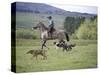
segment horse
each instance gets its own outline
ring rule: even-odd
[[[58,42],[63,42],[65,37],[66,37],[66,40],[69,41],[69,36],[67,32],[63,30],[59,30],[55,29],[54,30],[52,34],[52,38],[48,35],[49,33],[48,32],[49,28],[45,26],[42,22],[39,22],[37,25],[32,28],[33,29],[38,29],[39,30],[41,35],[40,35],[42,42],[41,48],[42,50],[44,46],[45,47],[49,49],[46,45],[47,40],[58,39],[60,41]]]

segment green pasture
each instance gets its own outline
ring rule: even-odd
[[[74,47],[71,51],[65,52],[67,51],[63,52],[62,49],[57,49],[56,51],[54,44],[53,46],[53,42],[56,40],[51,40],[47,41],[47,45],[50,49],[49,50],[45,48],[43,49],[47,50],[47,58],[46,60],[42,60],[42,58],[40,55],[37,60],[35,58],[31,59],[32,55],[28,54],[26,54],[26,52],[32,49],[39,49],[41,48],[40,44],[41,46],[41,40],[25,39],[16,39],[16,72],[30,72],[45,71],[62,70],[78,69],[95,68],[97,67],[97,41],[95,40],[73,40],[69,41],[72,43],[76,43],[76,47]]]

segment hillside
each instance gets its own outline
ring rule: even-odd
[[[66,11],[62,9],[54,7],[55,6],[51,6],[47,4],[41,3],[32,3],[20,2],[16,2],[16,11],[21,12],[25,12],[36,13],[49,14],[54,14],[68,16],[77,16],[88,17],[86,18],[94,16],[94,14],[83,13],[75,12]]]
[[[63,25],[66,17],[82,17],[89,18],[95,16],[95,14],[82,13],[76,12],[65,11],[65,10],[55,7],[42,3],[33,3],[19,2],[15,2],[16,6],[16,26],[18,28],[31,28],[35,25],[41,21],[46,25],[48,25],[48,22],[47,17],[51,15],[52,16],[54,21],[55,21],[55,27],[59,28],[63,28]],[[15,8],[12,7],[12,14],[14,13],[13,11]]]

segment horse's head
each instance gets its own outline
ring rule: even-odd
[[[35,26],[34,25],[33,29],[38,29],[38,28],[43,30],[47,30],[47,27],[41,22],[40,22]]]
[[[35,29],[42,27],[40,26],[43,25],[43,24],[44,23],[40,22],[35,26],[32,28]]]

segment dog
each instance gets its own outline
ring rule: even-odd
[[[64,52],[66,50],[67,51],[71,50],[73,46],[74,47],[77,45],[75,44],[69,44],[65,43],[65,41],[61,42],[58,42],[60,43],[54,42],[54,45],[57,45],[55,46],[63,49]]]
[[[30,50],[25,54],[32,54],[34,58],[35,56],[37,60],[38,55],[44,56],[43,57],[43,59],[47,59],[47,57],[46,52],[48,51],[39,49],[37,50]]]

